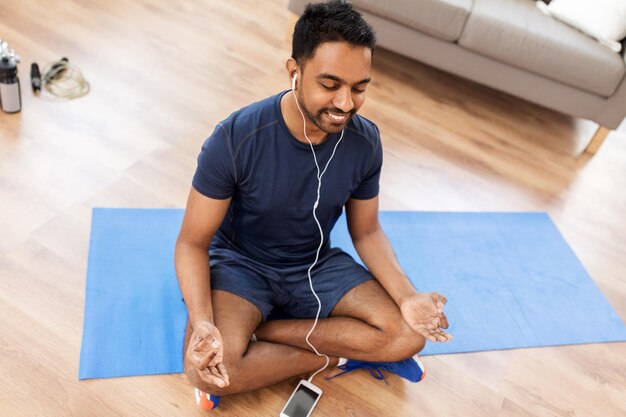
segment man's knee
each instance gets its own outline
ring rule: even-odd
[[[401,322],[396,324],[388,330],[389,338],[386,345],[380,352],[382,359],[381,361],[390,362],[394,362],[404,360],[413,356],[423,350],[426,341],[424,337],[415,331],[402,319]]]
[[[200,390],[205,392],[210,393],[210,385],[203,381],[199,374],[198,370],[193,365],[188,363],[185,360],[184,367],[184,373],[186,377],[189,384],[194,387]]]
[[[397,347],[394,349],[398,356],[399,360],[403,360],[409,358],[422,351],[425,346],[426,340],[422,335],[418,333],[403,321],[403,329],[399,336],[396,338],[397,342]]]

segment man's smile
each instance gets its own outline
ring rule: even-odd
[[[333,120],[339,122],[343,122],[347,119],[348,115],[349,114],[339,114],[328,112],[324,112]]]

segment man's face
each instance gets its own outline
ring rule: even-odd
[[[360,46],[354,47],[345,42],[327,42],[318,46],[311,58],[305,62],[303,74],[299,75],[297,94],[298,100],[306,117],[320,129],[327,133],[339,133],[364,103],[366,95],[366,88],[370,79],[370,75],[372,54],[369,48]]]

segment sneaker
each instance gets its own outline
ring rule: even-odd
[[[195,393],[196,403],[200,409],[205,410],[211,410],[215,408],[219,405],[220,400],[220,396],[208,394],[194,387]]]
[[[329,380],[357,369],[367,369],[375,379],[382,380],[388,385],[388,383],[383,374],[382,370],[394,373],[414,383],[419,382],[425,379],[426,373],[423,365],[417,355],[413,357],[399,362],[370,362],[350,360],[343,365],[337,367],[344,371],[325,380]]]

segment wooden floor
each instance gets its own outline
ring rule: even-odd
[[[23,112],[13,115],[0,113],[0,416],[179,416],[203,415],[195,408],[193,393],[182,374],[81,381],[77,379],[82,329],[87,254],[92,207],[184,207],[199,148],[216,123],[240,107],[290,87],[283,65],[290,52],[288,36],[294,18],[286,9],[286,0],[178,1],[119,0],[67,1],[3,0],[0,4],[0,34],[22,55]],[[594,157],[578,157],[597,125],[564,116],[379,49],[374,58],[373,81],[362,113],[379,124],[385,151],[381,198],[383,210],[547,211],[621,319],[626,317],[626,128],[612,133]],[[326,393],[313,416],[626,416],[626,343],[612,343],[424,357],[429,379],[415,385],[391,375],[389,388],[362,371],[331,381],[317,380]],[[28,87],[30,62],[57,60],[64,55],[80,67],[93,87],[89,96],[67,103],[48,103],[35,98]],[[297,378],[253,393],[224,398],[214,416],[277,416]]]

